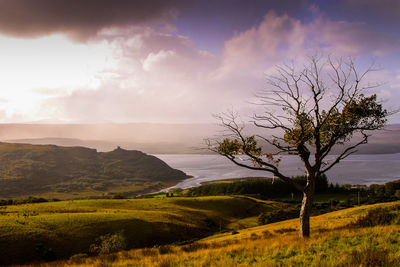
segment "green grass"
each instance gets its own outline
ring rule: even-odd
[[[169,244],[206,236],[221,230],[238,229],[257,225],[257,217],[260,212],[288,207],[287,204],[268,201],[260,201],[245,197],[224,197],[172,198],[130,199],[114,200],[78,200],[9,206],[0,210],[0,251],[0,264],[16,263],[43,260],[43,251],[51,250],[55,257],[59,259],[66,258],[79,253],[88,253],[90,245],[94,243],[97,237],[110,233],[116,233],[122,231],[128,241],[128,248],[149,247],[156,245]]]
[[[119,185],[114,185],[109,187],[107,193],[103,190],[95,190],[89,186],[81,191],[73,192],[57,192],[49,190],[48,192],[38,193],[33,194],[35,197],[49,199],[71,200],[72,199],[99,198],[105,198],[111,197],[115,195],[131,196],[137,195],[143,193],[148,193],[161,190],[162,189],[176,185],[177,181],[157,181],[137,182],[117,181]],[[32,196],[32,192],[28,193],[19,194],[17,199],[23,199]]]
[[[183,246],[170,246],[126,251],[113,254],[71,261],[62,261],[49,264],[48,266],[388,266],[400,266],[400,239],[399,220],[388,224],[379,224],[369,227],[365,227],[357,224],[360,218],[373,215],[376,209],[384,209],[400,218],[400,202],[393,202],[359,207],[333,212],[318,216],[312,217],[311,224],[312,236],[306,240],[298,237],[298,219],[290,220],[257,227],[239,230],[238,234],[226,233],[220,233]]]

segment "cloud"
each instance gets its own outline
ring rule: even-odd
[[[324,50],[333,52],[340,55],[353,55],[353,56],[367,53],[373,56],[378,56],[400,51],[400,41],[394,37],[388,34],[379,32],[372,30],[366,23],[339,21],[335,21],[320,19],[308,26],[309,34],[317,47],[323,45]]]
[[[173,121],[175,117],[177,122],[183,118],[196,117],[200,118],[205,109],[215,110],[215,103],[209,100],[214,87],[209,85],[209,72],[217,67],[217,57],[202,50],[195,49],[193,44],[185,37],[167,34],[144,27],[124,31],[118,30],[101,34],[115,34],[110,39],[111,44],[114,48],[114,57],[118,62],[118,66],[100,75],[102,78],[100,86],[94,90],[88,90],[84,88],[77,90],[66,96],[50,98],[44,105],[44,112],[53,116],[61,117],[74,121],[118,121],[122,122],[133,121]],[[207,112],[206,117],[211,115]]]
[[[257,89],[265,88],[265,72],[273,69],[275,65],[289,59],[301,60],[301,56],[313,54],[317,51],[335,56],[350,56],[374,55],[378,58],[396,53],[399,48],[398,40],[379,32],[375,32],[362,23],[337,21],[323,18],[317,15],[315,19],[305,22],[287,15],[279,15],[273,12],[268,12],[261,23],[237,34],[225,42],[222,56],[197,49],[195,45],[189,38],[175,34],[170,34],[148,27],[140,26],[107,28],[98,32],[98,38],[106,40],[113,49],[113,59],[117,62],[115,66],[98,74],[99,86],[90,89],[83,87],[66,95],[47,98],[42,106],[40,118],[56,117],[68,121],[95,122],[133,122],[137,121],[158,122],[208,122],[213,120],[211,114],[222,112],[232,106],[241,113],[250,115],[255,106],[248,103]],[[394,95],[396,88],[388,86],[381,94]]]
[[[40,94],[38,95],[49,96],[60,96],[67,95],[69,91],[63,88],[36,88],[35,87],[34,92]],[[0,101],[1,103],[1,98]]]
[[[307,35],[306,29],[302,23],[298,20],[290,17],[288,15],[278,16],[274,11],[270,11],[265,15],[264,19],[260,24],[240,33],[235,35],[232,39],[225,42],[224,52],[222,61],[222,65],[218,72],[219,76],[231,75],[233,71],[237,75],[241,73],[247,73],[252,72],[256,75],[260,76],[260,70],[264,69],[281,61],[285,54],[292,55],[303,48]]]
[[[173,57],[175,54],[175,52],[170,50],[168,51],[167,51],[162,50],[157,53],[150,53],[143,62],[143,69],[146,71],[152,71],[152,66],[157,66],[160,62],[164,60],[168,60],[169,57]]]
[[[185,1],[181,0],[115,0],[111,1],[107,0],[87,0],[81,1],[59,0],[0,0],[0,32],[7,35],[18,37],[30,38],[57,33],[67,34],[70,38],[81,41],[94,36],[102,29],[110,27],[119,27],[151,22],[164,25],[173,22],[176,16],[177,11],[176,7],[185,5]]]
[[[294,59],[312,54],[318,52],[326,54],[331,54],[339,56],[351,56],[355,57],[364,54],[368,54],[374,56],[378,56],[400,51],[400,44],[399,40],[387,34],[373,31],[369,28],[367,24],[355,22],[335,21],[323,18],[317,14],[315,19],[310,22],[306,23],[286,15],[279,16],[274,12],[270,11],[265,16],[263,21],[258,25],[236,35],[230,40],[226,41],[222,63],[222,65],[218,72],[220,76],[252,72],[259,76],[262,70],[279,63],[286,59]]]

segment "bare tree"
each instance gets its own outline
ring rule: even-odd
[[[228,133],[222,138],[208,142],[209,149],[224,156],[237,165],[249,169],[265,171],[285,181],[304,194],[300,214],[300,237],[310,237],[310,215],[314,195],[316,180],[346,157],[356,152],[359,145],[366,144],[371,131],[383,128],[387,120],[388,113],[377,100],[376,94],[366,95],[368,89],[379,86],[379,84],[364,84],[365,76],[373,70],[372,66],[363,72],[358,72],[353,60],[334,60],[317,57],[312,57],[300,71],[296,71],[295,67],[288,65],[277,67],[277,75],[268,77],[269,90],[263,91],[257,95],[258,104],[265,106],[265,112],[260,115],[253,115],[252,123],[261,130],[266,130],[265,135],[258,134],[248,135],[244,134],[245,123],[239,123],[237,114],[231,113],[226,113],[216,116]],[[297,155],[303,163],[307,179],[305,186],[294,181],[291,177],[284,175],[279,166],[281,154],[290,154]],[[333,160],[327,161],[327,157],[336,145],[340,152],[335,154]],[[273,151],[263,151],[262,143],[266,143],[273,147]],[[270,135],[270,129],[278,129],[282,134]]]

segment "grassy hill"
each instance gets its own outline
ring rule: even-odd
[[[101,196],[104,192],[131,193],[148,192],[158,190],[188,177],[183,172],[171,168],[164,162],[157,158],[138,151],[131,151],[118,148],[113,151],[100,153],[93,149],[81,147],[61,147],[53,145],[37,145],[0,143],[0,198],[13,198],[31,195],[38,195],[48,197],[66,198],[92,196]]]
[[[230,233],[218,234],[193,243],[181,246],[175,245],[126,251],[102,256],[50,263],[46,266],[400,266],[400,202],[388,203],[357,207],[312,217],[311,222],[312,237],[304,240],[298,237],[298,219],[291,220],[240,230],[236,233]]]
[[[89,248],[99,236],[122,232],[127,241],[127,248],[149,247],[180,242],[208,236],[221,230],[227,230],[240,229],[257,225],[257,216],[262,212],[273,210],[283,209],[289,205],[276,202],[259,201],[249,197],[225,197],[172,198],[131,199],[117,200],[106,199],[98,200],[79,200],[6,206],[0,209],[0,265],[14,263],[41,261],[48,259],[64,259],[80,253],[89,253]]]

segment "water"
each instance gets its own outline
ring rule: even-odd
[[[381,184],[386,182],[400,179],[400,153],[395,154],[382,154],[352,155],[342,161],[327,172],[328,182],[343,184],[359,184],[368,185],[376,183]],[[256,171],[243,168],[235,165],[227,159],[218,155],[188,155],[164,154],[156,156],[164,161],[172,167],[183,171],[187,174],[194,177],[185,180],[173,187],[184,188],[182,189],[198,186],[203,182],[224,179],[250,177],[273,177],[269,173],[261,171]],[[288,176],[300,175],[304,174],[301,161],[296,156],[288,155],[283,157],[280,166],[283,173]]]

